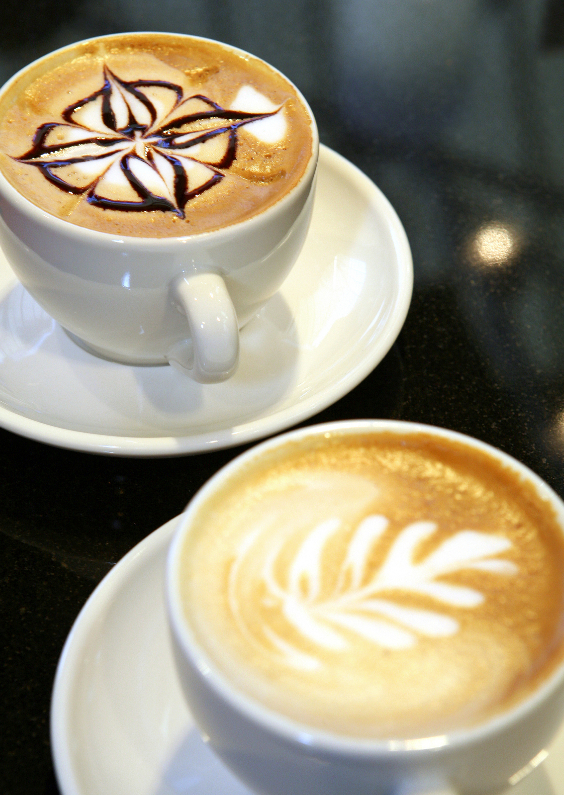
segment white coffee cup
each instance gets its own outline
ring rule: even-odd
[[[240,477],[270,465],[284,447],[354,434],[371,436],[391,432],[407,439],[419,433],[488,456],[513,475],[524,489],[532,489],[564,534],[564,504],[545,483],[519,462],[481,442],[448,430],[399,421],[351,421],[308,427],[271,439],[239,456],[217,474],[200,490],[185,512],[170,549],[166,577],[167,606],[180,679],[192,713],[206,739],[230,769],[250,787],[266,795],[286,795],[291,792],[321,795],[452,795],[482,795],[500,791],[521,778],[545,758],[547,747],[564,717],[564,663],[561,656],[555,668],[524,699],[478,724],[421,737],[370,739],[326,731],[288,717],[242,689],[204,647],[186,618],[192,608],[181,595],[182,551],[195,526],[197,517],[211,516],[216,528],[224,494]],[[216,648],[221,656],[222,638],[217,638]],[[511,579],[507,579],[507,593],[511,596]]]
[[[239,350],[239,331],[279,288],[297,258],[305,239],[312,211],[319,138],[310,110],[313,144],[311,157],[299,182],[275,204],[252,217],[219,229],[190,236],[164,238],[123,236],[81,227],[49,214],[22,196],[0,172],[0,245],[19,280],[39,304],[83,347],[105,358],[133,365],[172,364],[198,382],[209,383],[228,379],[236,368]],[[41,58],[14,76],[0,91],[0,98],[28,70],[45,60]]]

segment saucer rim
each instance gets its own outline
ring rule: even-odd
[[[71,750],[72,744],[67,737],[71,722],[69,718],[70,702],[77,672],[79,668],[77,656],[83,648],[101,612],[110,605],[128,577],[128,573],[140,564],[140,559],[153,556],[163,549],[166,551],[180,520],[181,513],[149,534],[128,551],[102,579],[96,586],[78,613],[68,634],[58,661],[52,689],[50,712],[50,738],[52,758],[58,784],[62,795],[87,795],[78,785]]]
[[[384,216],[397,253],[396,266],[398,290],[393,309],[372,351],[367,353],[359,364],[330,386],[319,390],[299,403],[231,427],[212,431],[189,433],[185,435],[141,436],[109,435],[62,427],[28,417],[11,408],[0,406],[0,427],[27,438],[65,449],[106,455],[140,457],[172,457],[228,448],[253,442],[303,422],[339,400],[364,380],[384,358],[397,338],[403,326],[411,303],[414,276],[412,255],[406,232],[395,210],[385,195],[367,175],[347,159],[325,145],[320,144],[319,166],[337,169],[350,182],[355,183],[357,188],[373,195],[372,203],[377,206],[378,213]]]

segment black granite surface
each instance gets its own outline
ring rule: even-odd
[[[4,0],[0,12],[0,81],[31,60],[59,46],[88,36],[128,30],[170,30],[217,38],[264,57],[288,75],[303,90],[317,117],[322,141],[352,161],[378,184],[402,218],[412,247],[415,276],[414,296],[405,326],[385,360],[350,394],[309,421],[370,417],[423,421],[465,432],[496,445],[527,464],[564,496],[564,5],[556,0],[265,0],[75,0]],[[133,545],[180,512],[199,486],[242,448],[171,459],[145,460],[96,456],[50,447],[0,429],[0,702],[3,708],[0,741],[0,793],[7,795],[57,795],[50,755],[48,713],[55,666],[70,626],[94,586]]]

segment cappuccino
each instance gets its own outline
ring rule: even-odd
[[[186,623],[209,661],[234,687],[257,702],[305,726],[350,738],[372,739],[429,737],[475,726],[517,705],[544,682],[564,658],[564,533],[553,509],[532,485],[485,450],[422,430],[404,434],[387,430],[376,433],[338,432],[292,440],[246,462],[197,506],[181,549],[180,588]]]
[[[313,154],[313,120],[303,99],[289,81],[261,60],[216,42],[172,34],[138,33],[104,37],[65,48],[33,64],[11,83],[0,101],[0,170],[18,192],[44,210],[79,226],[115,234],[148,237],[185,236],[213,230],[248,219],[278,202],[299,183]]]

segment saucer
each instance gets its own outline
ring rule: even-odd
[[[178,521],[178,517],[155,531],[128,553],[100,583],[80,613],[67,640],[58,665],[51,708],[51,735],[54,763],[62,795],[218,795],[250,795],[250,791],[232,776],[199,736],[184,700],[174,666],[164,603],[164,569],[169,543]],[[506,792],[516,795],[564,795],[564,725],[549,751],[548,758]]]
[[[247,443],[282,430],[307,419],[343,397],[372,371],[392,346],[404,322],[411,298],[413,275],[409,245],[401,223],[391,205],[366,175],[327,147],[322,147],[313,219],[303,251],[282,288],[242,330],[240,363],[236,374],[224,384],[200,385],[170,367],[133,367],[97,358],[76,345],[19,284],[0,251],[0,427],[52,445],[90,452],[135,456],[178,455]]]

